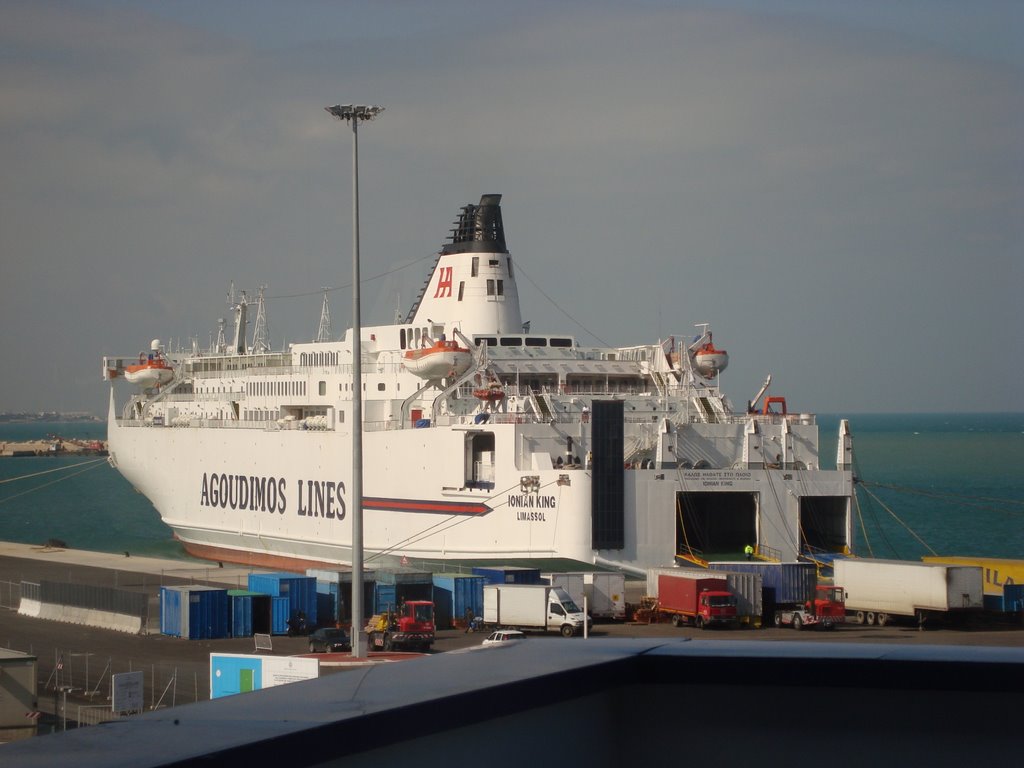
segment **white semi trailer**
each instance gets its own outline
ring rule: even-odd
[[[839,558],[834,563],[834,585],[845,588],[847,617],[859,623],[885,625],[894,617],[912,617],[920,624],[931,618],[983,609],[983,576],[981,567],[907,561],[849,558]]]

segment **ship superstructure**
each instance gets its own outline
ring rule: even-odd
[[[571,335],[534,333],[522,321],[513,259],[506,246],[499,195],[483,195],[478,205],[465,206],[404,321],[361,330],[364,479],[364,547],[368,565],[403,561],[488,561],[541,557],[639,570],[736,552],[754,544],[760,557],[788,562],[810,553],[845,551],[851,538],[851,452],[849,430],[841,427],[836,469],[821,469],[815,416],[787,413],[783,398],[760,396],[738,413],[719,389],[718,376],[729,357],[712,343],[709,328],[645,345],[618,348],[585,346]],[[211,559],[278,567],[349,563],[351,556],[352,337],[293,344],[284,352],[246,343],[248,303],[236,304],[234,341],[183,354],[166,351],[154,340],[151,355],[169,369],[117,408],[112,390],[108,434],[111,462],[153,505],[190,553]],[[137,360],[131,355],[104,357],[104,376],[114,382]],[[265,317],[261,292],[257,317]]]

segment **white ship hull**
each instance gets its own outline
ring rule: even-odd
[[[817,428],[811,416],[734,414],[715,383],[677,365],[661,344],[614,350],[581,347],[568,337],[501,334],[500,329],[520,327],[512,267],[501,236],[486,253],[491,270],[480,278],[500,282],[505,304],[495,310],[493,294],[479,290],[480,315],[467,303],[449,307],[443,300],[472,295],[477,242],[442,250],[426,290],[405,324],[364,329],[363,544],[367,567],[413,562],[561,559],[576,564],[614,564],[629,570],[672,565],[677,557],[739,552],[750,543],[765,557],[791,562],[812,548],[842,552],[851,537],[849,436],[840,439],[839,470],[819,469]],[[151,502],[188,551],[203,558],[287,568],[352,562],[351,396],[351,332],[341,341],[293,345],[288,352],[255,354],[236,349],[175,358],[175,378],[158,393],[135,394],[119,415],[112,393],[108,436],[111,461]],[[445,332],[459,335],[474,352],[473,364],[456,381],[424,382],[402,364],[404,351]],[[480,401],[471,394],[481,380],[499,382],[506,396],[501,402]]]

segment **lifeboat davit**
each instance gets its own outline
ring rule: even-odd
[[[428,347],[406,351],[403,356],[403,362],[409,371],[422,378],[429,380],[434,380],[446,377],[457,376],[465,372],[472,363],[472,353],[467,349],[459,346],[456,341],[441,340]]]
[[[728,353],[724,350],[719,349],[715,347],[709,337],[708,342],[700,347],[694,354],[694,359],[696,367],[699,373],[707,378],[714,378],[728,366]]]
[[[125,366],[123,370],[123,376],[127,381],[145,388],[160,386],[170,381],[173,377],[173,369],[164,357],[158,354],[152,354],[148,356],[140,353],[138,364]]]

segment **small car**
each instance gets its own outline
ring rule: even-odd
[[[322,628],[316,630],[309,635],[309,653],[349,651],[351,648],[350,640],[348,635],[344,630],[335,628]]]
[[[483,640],[483,645],[499,644],[514,641],[526,640],[526,636],[522,631],[514,630],[498,630],[490,634],[487,638]]]

